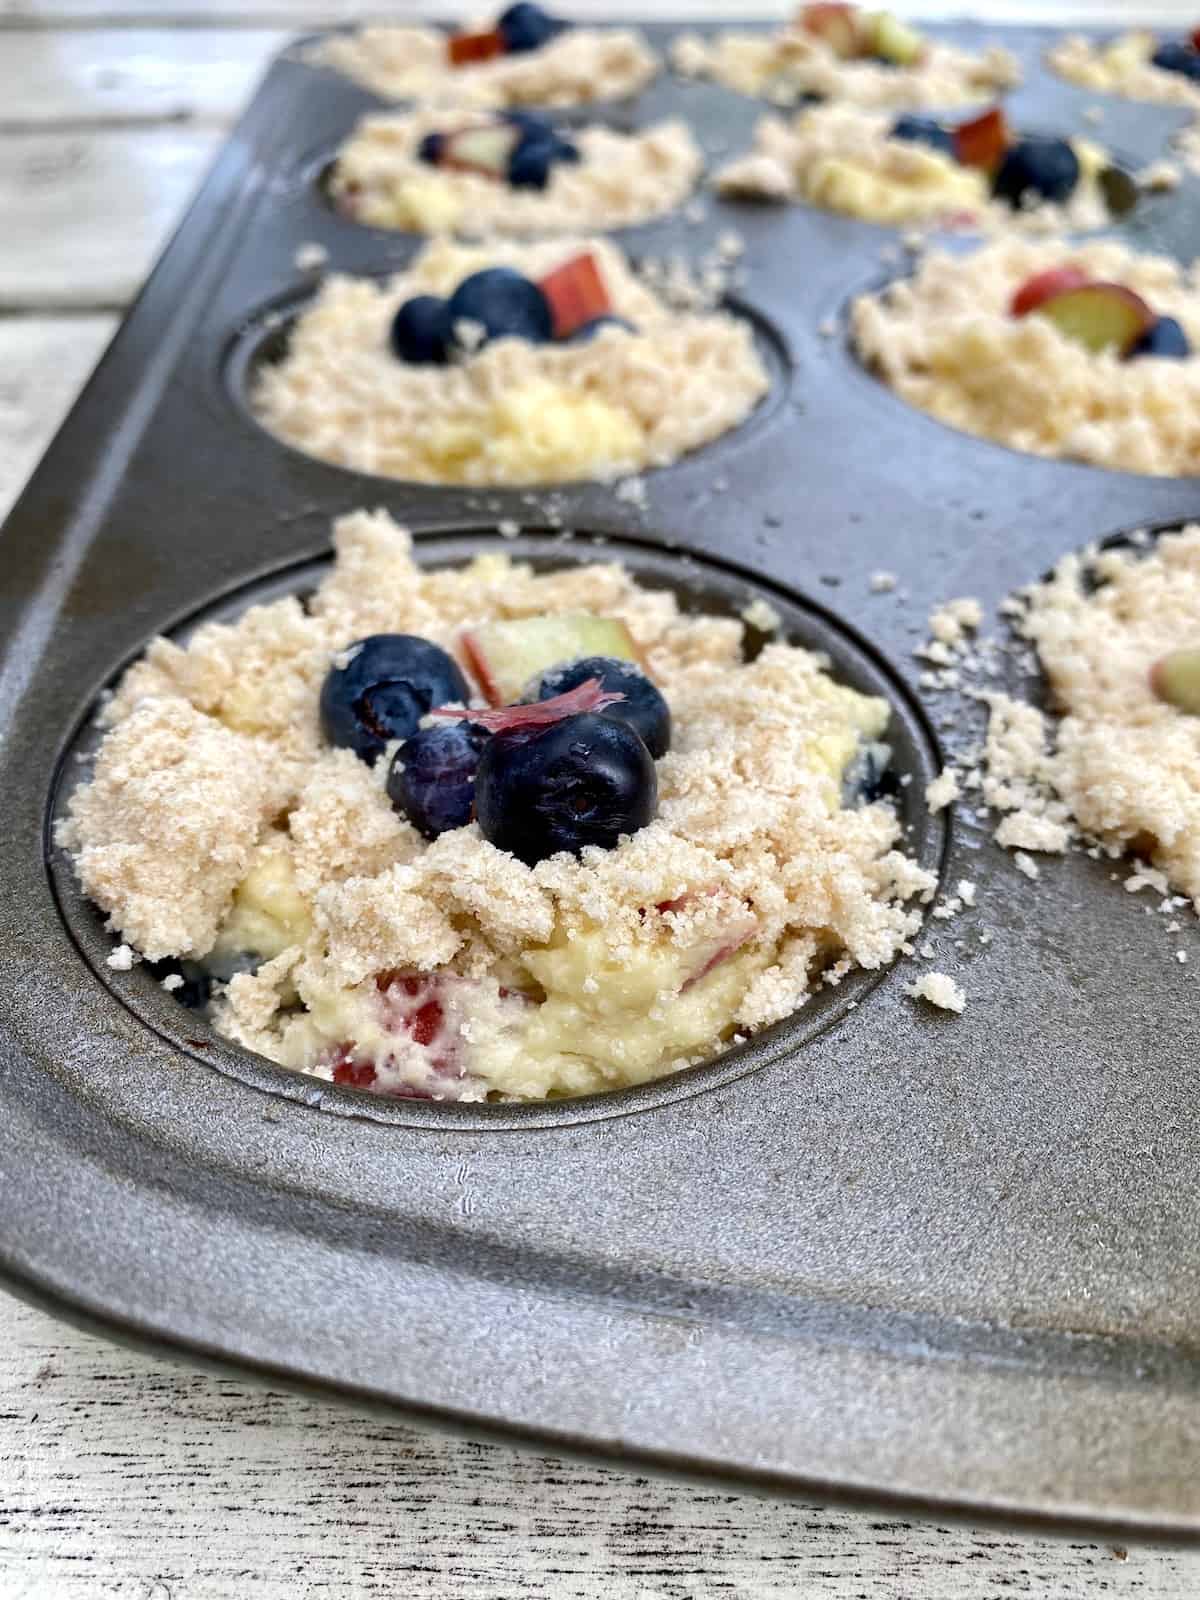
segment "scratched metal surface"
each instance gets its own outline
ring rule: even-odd
[[[958,820],[944,841],[913,802],[914,841],[946,874],[979,882],[990,947],[965,923],[929,936],[966,974],[972,1004],[959,1022],[921,1013],[903,998],[904,971],[858,984],[715,1066],[627,1096],[554,1108],[397,1108],[304,1082],[205,1038],[141,973],[113,981],[100,929],[44,858],[46,821],[60,761],[96,692],[151,634],[305,573],[325,550],[329,517],[356,504],[384,504],[416,528],[430,557],[462,553],[507,513],[537,527],[520,496],[418,490],[330,468],[266,438],[237,403],[238,376],[261,341],[263,314],[305,292],[291,262],[301,242],[323,242],[335,266],[376,271],[403,262],[415,242],[345,225],[324,205],[311,177],[369,97],[289,60],[276,67],[105,362],[7,525],[0,696],[9,841],[0,869],[0,1169],[8,1198],[0,1254],[8,1283],[82,1321],[439,1420],[766,1487],[1194,1536],[1200,1523],[1196,1150],[1187,1064],[1195,1041],[1188,970],[1164,964],[1129,896],[1086,857],[1058,864],[1036,895],[981,829]],[[767,591],[797,636],[824,642],[849,676],[886,686],[906,732],[903,759],[919,778],[936,768],[939,733],[918,705],[913,622],[952,592],[995,601],[1085,539],[1200,514],[1200,487],[1022,458],[913,416],[817,329],[881,271],[882,230],[802,210],[765,214],[713,206],[702,228],[640,228],[625,241],[641,255],[679,244],[697,252],[731,224],[748,243],[741,308],[754,317],[777,380],[771,404],[733,438],[649,480],[645,512],[589,486],[555,493],[579,553],[591,533],[615,540],[638,568],[719,606]],[[635,121],[685,107],[711,147],[742,142],[757,108],[720,90],[665,81],[631,108]],[[1016,121],[1080,131],[1087,100],[1035,71],[1044,35],[1015,36],[1033,79],[1014,103]],[[1104,132],[1114,149],[1149,160],[1181,118],[1112,102]],[[1148,243],[1183,248],[1196,210],[1191,187],[1133,225]],[[866,575],[878,566],[901,573],[907,608],[869,596]]]

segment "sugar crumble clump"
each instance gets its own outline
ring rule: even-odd
[[[294,263],[297,270],[303,272],[316,272],[325,266],[329,258],[328,250],[318,243],[310,241],[299,246],[295,252]]]
[[[924,1000],[935,1007],[960,1014],[966,1009],[967,998],[965,992],[949,975],[936,971],[921,975],[907,992],[914,999]]]
[[[1014,864],[1021,873],[1032,881],[1037,881],[1040,877],[1040,869],[1036,862],[1025,851],[1017,850],[1013,857]]]
[[[500,520],[497,525],[497,531],[503,539],[515,540],[522,534],[520,524],[514,519],[509,518]]]
[[[972,908],[976,905],[977,895],[977,886],[969,880],[960,879],[957,884],[957,892],[964,905]]]
[[[517,188],[483,173],[427,163],[419,155],[423,138],[452,128],[457,132],[494,126],[495,111],[452,111],[437,105],[402,113],[369,113],[361,119],[339,152],[329,182],[330,193],[341,213],[368,225],[429,235],[456,234],[461,237],[534,236],[609,230],[644,224],[679,207],[693,191],[703,171],[703,156],[686,122],[671,118],[637,131],[620,131],[596,122],[569,130],[579,161],[554,163],[545,189]]]
[[[881,740],[889,707],[834,682],[823,659],[776,637],[747,662],[741,620],[681,612],[673,592],[643,588],[621,565],[600,561],[536,573],[498,546],[458,569],[421,569],[408,536],[383,513],[358,512],[335,524],[336,563],[302,608],[293,598],[252,607],[235,621],[201,626],[183,646],[159,639],[127,673],[104,710],[105,732],[92,775],[73,792],[59,836],[83,884],[129,947],[154,959],[252,955],[260,964],[220,985],[213,1018],[220,1033],[272,1059],[326,1079],[369,1065],[376,1092],[416,1092],[435,1099],[587,1093],[649,1079],[787,1016],[856,967],[877,971],[912,943],[937,879],[907,855],[895,810],[880,803],[842,807],[843,774],[862,744]],[[473,823],[426,842],[388,800],[386,757],[373,768],[322,740],[317,701],[329,666],[354,641],[378,632],[413,633],[452,651],[481,623],[586,612],[620,621],[672,708],[674,743],[658,764],[658,816],[615,850],[555,856],[531,868],[492,846]],[[438,1054],[412,1035],[415,1026],[439,1039]],[[619,995],[606,974],[627,974]]]
[[[975,632],[983,621],[983,610],[979,601],[972,597],[965,597],[946,602],[931,614],[928,625],[933,639],[952,649],[964,643],[967,634]]]
[[[1169,193],[1179,188],[1183,176],[1178,164],[1165,159],[1159,159],[1140,169],[1136,176],[1136,182],[1141,189],[1153,193]]]
[[[129,945],[123,943],[115,948],[106,958],[106,965],[115,971],[127,972],[131,970],[135,962],[135,953]]]
[[[960,789],[955,771],[948,767],[938,777],[926,785],[925,794],[926,800],[931,812],[936,814],[946,809],[960,797]]]
[[[894,592],[898,585],[898,577],[894,573],[880,570],[872,574],[869,580],[869,588],[872,593],[878,594]]]
[[[181,974],[177,973],[170,973],[161,980],[161,987],[168,993],[176,991],[184,986],[185,980]]]
[[[601,237],[520,244],[496,239],[475,247],[443,239],[432,240],[405,268],[383,281],[331,273],[294,327],[285,359],[261,367],[250,398],[256,416],[276,436],[334,464],[411,481],[483,487],[597,480],[611,484],[672,463],[743,423],[771,386],[748,321],[711,305],[682,258],[660,292],[646,287],[617,246]],[[582,252],[594,257],[616,313],[635,329],[609,325],[583,344],[497,339],[460,362],[444,367],[404,363],[391,350],[387,332],[400,306],[417,294],[449,295],[467,277],[490,266],[510,266],[536,281]],[[679,312],[668,293],[683,283],[693,295],[692,309]],[[482,326],[461,318],[455,327],[468,345],[482,337]]]
[[[646,86],[658,72],[659,62],[641,33],[632,29],[571,27],[535,51],[510,53],[462,68],[448,64],[445,33],[435,27],[365,25],[343,34],[332,34],[305,49],[303,59],[312,65],[337,70],[384,98],[455,107],[567,106],[624,99]]]
[[[749,626],[761,632],[769,634],[778,633],[782,627],[782,619],[777,609],[762,597],[758,597],[744,608],[741,613],[742,620]]]

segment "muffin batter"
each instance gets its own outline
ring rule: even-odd
[[[130,670],[100,715],[107,731],[91,776],[74,794],[58,842],[72,852],[81,883],[128,945],[150,959],[177,957],[245,965],[215,1001],[215,1026],[228,1037],[294,1069],[380,1093],[451,1099],[576,1095],[643,1082],[709,1057],[728,1041],[791,1015],[823,980],[890,962],[920,923],[907,901],[931,898],[936,881],[901,851],[899,820],[885,803],[843,803],[842,778],[862,746],[886,733],[888,706],[836,684],[818,657],[779,641],[744,661],[740,621],[680,613],[673,594],[645,589],[613,562],[541,574],[491,553],[460,569],[424,572],[413,563],[409,537],[384,514],[354,513],[335,525],[337,564],[305,608],[291,598],[250,609],[238,622],[203,626],[183,649],[160,638]],[[393,804],[387,766],[327,742],[323,685],[352,667],[365,636],[402,631],[454,653],[473,673],[502,640],[577,626],[580,612],[627,632],[638,661],[670,705],[674,735],[655,767],[658,799],[653,819],[611,848],[552,854],[531,865],[488,842],[475,820],[428,841]]]

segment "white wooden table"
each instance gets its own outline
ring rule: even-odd
[[[0,1600],[315,1600],[320,1597],[474,1600],[679,1600],[856,1597],[992,1600],[1011,1595],[1191,1600],[1200,1590],[1200,1554],[1042,1540],[743,1497],[454,1440],[165,1364],[79,1334],[0,1295]],[[117,319],[268,57],[292,30],[360,14],[455,14],[456,6],[277,0],[100,0],[0,0],[0,515],[7,508],[115,327]],[[569,14],[699,15],[706,0],[581,0]],[[1196,0],[1151,5],[1096,0],[1090,18],[1192,17]],[[1079,6],[996,0],[991,11],[1014,21],[1080,13]],[[709,14],[781,14],[787,7],[715,0]]]

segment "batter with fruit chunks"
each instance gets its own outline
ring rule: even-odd
[[[842,100],[865,106],[943,109],[990,99],[1020,83],[1020,70],[1013,54],[995,46],[978,56],[924,35],[891,13],[838,2],[802,5],[788,26],[773,34],[724,31],[709,39],[686,32],[675,41],[671,53],[672,67],[685,76],[711,78],[739,92],[785,106],[813,100]]]
[[[675,1072],[798,1010],[822,983],[887,964],[914,934],[936,881],[903,851],[901,823],[874,787],[886,755],[887,704],[836,683],[823,659],[779,639],[747,661],[741,621],[681,611],[673,593],[644,588],[612,561],[539,573],[493,552],[455,569],[419,569],[407,534],[384,513],[357,512],[335,524],[336,564],[304,608],[293,598],[251,608],[237,622],[204,625],[182,646],[156,639],[99,712],[105,738],[58,831],[84,887],[117,933],[146,959],[209,974],[212,1022],[224,1036],[289,1067],[380,1095],[454,1100],[539,1099],[625,1087]]]
[[[716,176],[716,186],[725,196],[773,201],[800,201],[881,224],[932,223],[943,228],[994,232],[1014,229],[1042,232],[1094,230],[1135,207],[1138,184],[1091,141],[1019,135],[999,106],[965,121],[873,111],[846,104],[831,104],[804,109],[789,121],[773,115],[759,122],[752,151],[725,166]]]
[[[593,239],[519,245],[493,241],[479,248],[435,240],[404,270],[385,282],[332,275],[296,324],[283,362],[259,368],[250,400],[263,425],[288,442],[333,463],[411,481],[481,485],[547,484],[584,479],[608,479],[671,463],[745,421],[770,386],[748,322],[723,311],[677,312],[641,283],[615,245]]]
[[[430,234],[529,235],[618,228],[642,223],[681,207],[693,190],[704,166],[701,153],[685,123],[673,119],[638,132],[620,133],[599,125],[562,130],[537,112],[440,111],[365,116],[340,152],[328,187],[339,209],[345,216],[372,226]]]
[[[853,339],[861,358],[903,399],[951,426],[1023,451],[1160,477],[1200,474],[1200,286],[1195,265],[1185,269],[1166,257],[1140,254],[1108,239],[1077,246],[1065,240],[1001,239],[966,255],[931,251],[909,277],[852,304]]]
[[[419,103],[497,108],[509,106],[570,106],[631,97],[657,75],[659,63],[640,32],[626,29],[593,29],[573,26],[533,3],[507,6],[495,19],[448,34],[434,28],[414,26],[363,26],[349,33],[331,35],[305,53],[310,64],[337,69],[384,98]]]

